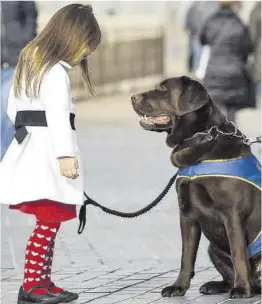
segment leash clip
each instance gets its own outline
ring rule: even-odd
[[[251,140],[248,138],[244,138],[242,142],[244,142],[242,143],[248,146],[252,145],[251,144]]]
[[[262,137],[262,136],[260,136],[256,137],[256,138],[252,140],[251,138],[245,138],[243,139],[243,143],[249,146],[255,143],[261,143]]]

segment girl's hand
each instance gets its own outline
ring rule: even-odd
[[[78,162],[76,158],[74,157],[60,157],[58,159],[60,167],[60,171],[63,176],[73,179],[76,179],[79,175],[77,172],[78,166]]]

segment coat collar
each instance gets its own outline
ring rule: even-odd
[[[64,61],[59,61],[59,63],[65,67],[65,68],[70,69],[73,67],[66,62]]]

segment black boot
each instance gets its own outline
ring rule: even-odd
[[[48,288],[48,289],[52,295],[53,295],[60,299],[60,303],[67,303],[75,300],[78,299],[79,295],[76,293],[74,293],[64,290],[62,292],[58,293],[52,293],[51,290],[55,285],[52,281],[50,285]]]
[[[37,290],[35,289],[44,288],[41,286],[36,286],[29,291],[28,292],[24,291],[23,287],[21,286],[19,291],[18,298],[18,304],[29,304],[33,303],[44,304],[54,304],[61,303],[60,299],[49,293],[42,295],[33,294],[33,291]]]

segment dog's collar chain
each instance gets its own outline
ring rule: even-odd
[[[234,131],[230,132],[226,132],[221,130],[221,127],[217,126],[213,126],[209,129],[207,131],[195,133],[193,136],[186,139],[179,146],[179,144],[175,146],[175,148],[182,149],[183,149],[204,144],[212,141],[217,139],[220,136],[225,136],[234,137],[239,139],[242,140],[242,143],[249,146],[253,144],[254,143],[261,143],[261,136],[257,137],[254,139],[249,138],[244,135],[241,131],[239,131],[237,126],[234,122],[226,120],[225,122],[230,124],[234,127]]]

